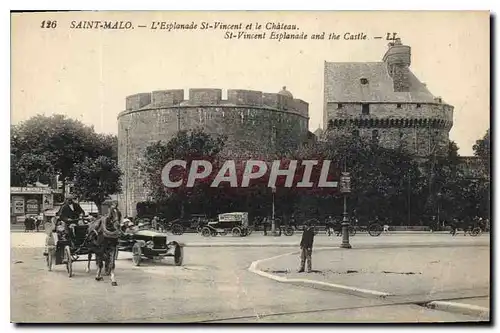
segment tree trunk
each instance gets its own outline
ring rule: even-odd
[[[103,201],[98,200],[94,200],[94,202],[97,207],[98,211],[98,215],[100,216],[104,215],[102,213],[102,209]]]
[[[66,179],[63,175],[62,184],[62,198],[64,202],[66,198]]]

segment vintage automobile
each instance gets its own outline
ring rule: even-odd
[[[168,225],[168,229],[175,235],[181,235],[185,232],[189,231],[196,232],[200,232],[202,228],[208,224],[209,220],[205,214],[193,214],[186,218],[179,218],[169,222]]]
[[[131,252],[132,254],[132,260],[135,266],[139,266],[143,258],[154,259],[161,259],[165,257],[173,257],[175,266],[179,266],[182,265],[183,259],[183,244],[176,241],[167,242],[167,234],[149,230],[136,230],[132,231],[127,231],[120,237],[118,245],[118,251]]]
[[[225,235],[230,232],[234,237],[247,236],[251,234],[253,229],[249,224],[248,213],[246,212],[233,212],[231,213],[218,214],[218,221],[209,221],[206,226],[201,229],[202,236],[206,237],[220,235]]]

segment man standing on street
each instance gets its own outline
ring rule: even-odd
[[[301,251],[301,265],[298,273],[304,272],[305,265],[307,260],[307,272],[310,273],[312,269],[312,251],[314,239],[314,227],[307,221],[306,227],[303,233],[300,245]]]

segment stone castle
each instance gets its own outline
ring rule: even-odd
[[[126,110],[118,114],[118,164],[124,174],[122,192],[119,198],[119,206],[124,215],[135,215],[137,202],[147,200],[147,190],[144,186],[144,178],[139,167],[139,163],[148,144],[161,140],[167,141],[174,137],[178,131],[199,128],[210,134],[222,134],[228,136],[222,154],[226,156],[262,156],[280,154],[297,148],[310,137],[308,103],[294,97],[284,86],[280,93],[263,93],[259,91],[241,90],[227,90],[227,100],[222,100],[222,89],[190,89],[188,99],[184,99],[184,90],[168,90],[137,94],[126,97]]]
[[[433,96],[422,82],[410,71],[411,57],[411,47],[402,44],[400,38],[388,45],[388,49],[380,62],[325,62],[324,75],[324,110],[323,117],[325,131],[320,135],[358,135],[377,142],[383,147],[395,149],[401,147],[417,157],[439,156],[448,153],[449,132],[453,124],[453,107],[445,103],[442,98]]]
[[[227,138],[222,156],[264,156],[280,154],[297,148],[302,144],[316,138],[309,131],[309,105],[301,99],[295,99],[285,87],[278,93],[265,93],[247,90],[227,90],[227,100],[222,100],[222,89],[190,89],[188,99],[184,99],[184,90],[167,90],[136,94],[126,98],[126,109],[118,115],[118,164],[124,174],[122,192],[119,198],[119,207],[125,215],[136,215],[136,203],[149,199],[139,165],[145,148],[151,143],[161,140],[168,141],[179,131],[200,128],[211,134],[225,134]],[[324,75],[324,104],[323,117],[325,129],[314,132],[320,139],[330,136],[356,135],[370,139],[387,148],[403,148],[416,157],[442,156],[448,152],[449,132],[453,124],[453,107],[443,102],[442,98],[433,96],[409,69],[411,62],[411,47],[403,45],[399,39],[391,43],[381,62],[345,63],[325,62]]]

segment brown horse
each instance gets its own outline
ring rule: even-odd
[[[107,216],[103,216],[89,224],[87,235],[87,245],[89,252],[89,260],[87,270],[89,269],[92,253],[96,254],[97,273],[95,277],[96,281],[102,281],[102,269],[104,265],[105,271],[108,275],[109,273],[113,287],[117,285],[114,272],[118,240],[120,234],[119,227],[119,221],[112,213]]]

